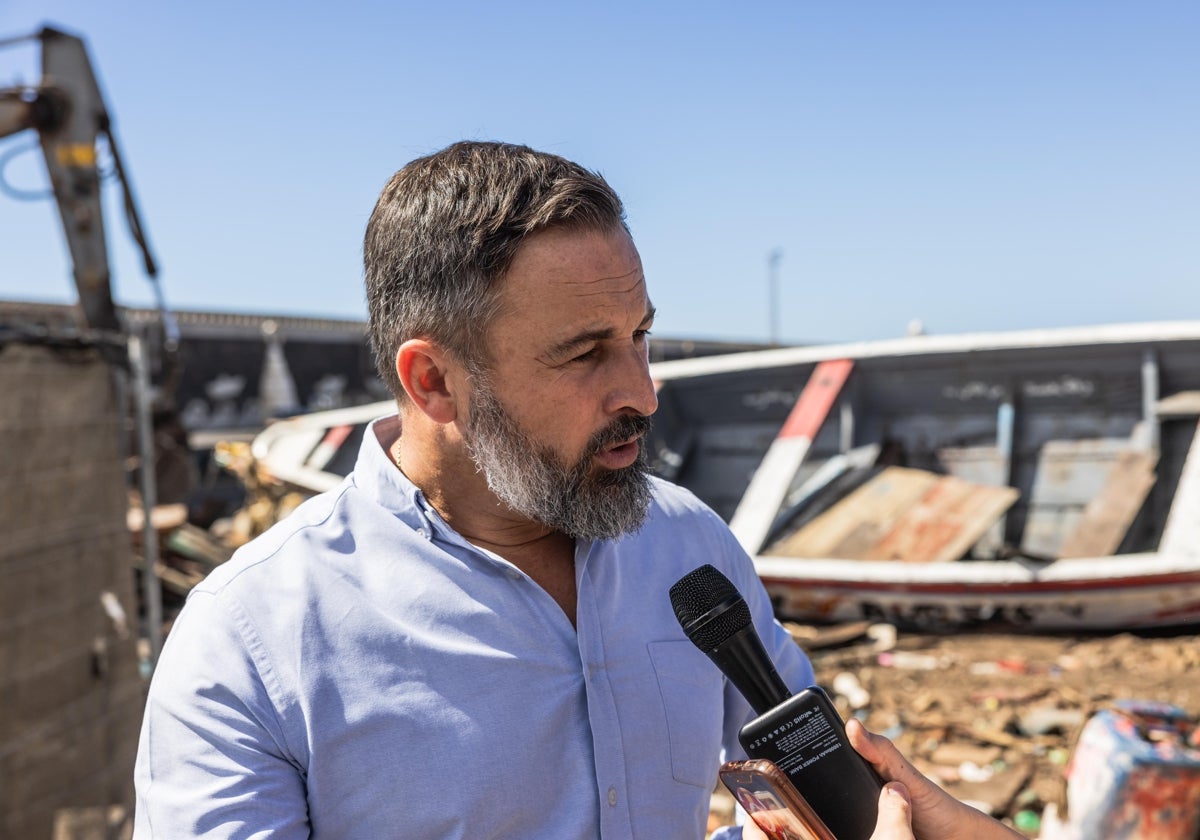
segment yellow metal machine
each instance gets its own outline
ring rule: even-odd
[[[112,296],[101,198],[98,142],[105,141],[114,171],[122,188],[125,211],[133,237],[142,252],[146,271],[162,304],[157,278],[157,265],[148,246],[107,109],[82,38],[51,27],[45,27],[33,34],[0,40],[0,47],[35,41],[41,44],[42,79],[37,85],[0,88],[0,138],[28,130],[37,133],[73,264],[73,273],[86,326],[92,329],[122,331],[122,322]]]

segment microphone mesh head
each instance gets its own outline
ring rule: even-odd
[[[735,633],[751,624],[751,615],[748,606],[736,588],[725,575],[711,565],[705,564],[679,580],[670,588],[670,599],[676,616],[689,639],[698,647],[706,651],[714,649]],[[698,625],[693,623],[724,603],[729,606]]]

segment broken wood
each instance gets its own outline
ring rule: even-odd
[[[858,559],[888,531],[901,514],[917,502],[939,479],[935,474],[908,468],[892,467],[885,470],[793,534],[781,541],[776,551],[786,556],[805,557],[831,557]]]
[[[169,533],[165,539],[165,546],[178,554],[213,568],[224,563],[232,556],[233,550],[204,529],[184,523]]]
[[[1200,391],[1182,391],[1159,400],[1155,405],[1156,414],[1160,419],[1179,418],[1184,418],[1200,416]]]
[[[1085,506],[1082,516],[1073,531],[1068,534],[1058,552],[1060,558],[1100,557],[1115,554],[1156,480],[1155,467],[1159,456],[1155,452],[1128,451],[1119,454],[1100,493]]]
[[[954,561],[963,555],[1015,501],[1019,494],[1014,488],[979,485],[956,477],[902,467],[886,469],[774,547],[770,553],[787,556],[932,562]]]
[[[952,476],[944,476],[900,519],[890,532],[866,553],[866,559],[900,560],[906,562],[944,562],[957,560],[967,552],[1015,502],[1019,494],[1015,488],[985,486],[968,482]]]
[[[177,504],[157,505],[151,511],[150,519],[151,524],[160,534],[183,525],[187,519],[187,507],[184,503]],[[145,516],[144,509],[137,505],[130,505],[126,515],[126,522],[128,531],[139,539],[144,528]]]

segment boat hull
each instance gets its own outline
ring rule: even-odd
[[[1200,624],[1200,562],[1193,558],[1165,558],[1160,555],[1128,555],[1071,562],[1072,568],[1033,569],[1009,562],[942,564],[914,569],[854,561],[757,558],[758,569],[780,617],[808,623],[834,623],[867,620],[925,629],[959,629],[981,626],[1047,631],[1134,630]]]

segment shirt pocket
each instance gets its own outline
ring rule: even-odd
[[[647,646],[656,676],[664,711],[673,778],[682,783],[702,787],[710,787],[715,783],[717,765],[722,747],[724,708],[723,676],[714,664],[689,641],[684,640],[650,642]]]

